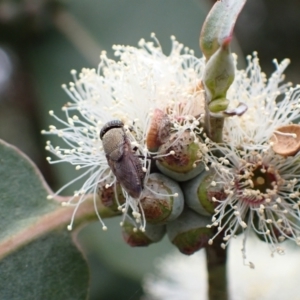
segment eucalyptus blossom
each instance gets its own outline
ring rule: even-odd
[[[236,115],[227,117],[224,124],[224,143],[214,145],[211,149],[212,153],[209,157],[211,162],[210,167],[214,175],[207,189],[219,192],[211,199],[214,209],[211,226],[216,228],[215,236],[209,241],[211,245],[216,236],[220,234],[224,236],[221,247],[225,248],[231,239],[237,234],[243,232],[244,238],[242,250],[245,262],[254,268],[253,262],[246,262],[246,241],[250,229],[254,230],[259,237],[269,243],[272,254],[276,252],[282,254],[285,249],[280,245],[283,240],[290,239],[300,246],[299,205],[300,172],[299,161],[299,140],[300,134],[299,125],[290,123],[296,122],[300,112],[300,86],[292,87],[290,83],[282,84],[284,77],[283,73],[290,60],[285,60],[279,64],[274,60],[276,69],[269,79],[262,73],[256,53],[252,57],[248,56],[248,66],[246,70],[236,72],[236,78],[227,94],[231,101],[232,106],[242,102],[248,107],[240,116]]]
[[[55,193],[58,194],[67,187],[74,184],[79,180],[84,179],[83,185],[74,191],[74,196],[65,205],[74,206],[74,213],[68,229],[71,229],[76,212],[89,193],[94,195],[95,211],[104,229],[107,229],[98,212],[97,204],[98,200],[97,194],[102,196],[114,192],[114,200],[119,210],[127,215],[130,210],[132,216],[140,225],[141,230],[145,230],[146,222],[140,200],[142,195],[138,198],[130,196],[125,188],[112,172],[107,159],[100,136],[101,129],[109,122],[117,120],[123,124],[125,138],[135,158],[136,163],[140,164],[144,175],[139,175],[146,188],[151,166],[156,160],[164,157],[177,155],[173,149],[163,154],[158,152],[156,146],[165,142],[171,133],[177,134],[177,139],[187,132],[192,140],[199,145],[206,144],[199,140],[199,135],[203,130],[201,123],[204,110],[203,102],[204,92],[200,84],[205,60],[194,57],[192,50],[186,48],[172,37],[172,46],[171,53],[167,56],[163,53],[159,43],[153,33],[153,42],[140,41],[138,48],[127,46],[113,46],[118,61],[107,58],[105,51],[101,55],[101,60],[97,69],[83,69],[79,74],[74,70],[70,71],[74,80],[68,85],[62,85],[71,100],[62,107],[65,118],[58,117],[53,111],[48,112],[55,119],[55,125],[50,125],[48,130],[43,130],[43,134],[58,136],[64,142],[55,147],[49,139],[45,148],[54,155],[46,159],[52,164],[67,162],[74,166],[74,178]],[[119,195],[119,185],[121,186],[124,195]],[[158,128],[153,128],[153,124],[159,124],[163,122]],[[55,195],[48,195],[50,199]],[[202,149],[207,150],[203,145]]]

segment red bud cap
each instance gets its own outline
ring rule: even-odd
[[[98,188],[97,192],[101,202],[104,206],[112,210],[113,211],[118,211],[118,207],[125,202],[125,198],[123,194],[122,189],[119,183],[117,182],[112,185],[108,184],[113,181],[113,177],[106,179],[100,182],[102,183],[98,184]]]
[[[170,133],[171,127],[171,123],[167,114],[165,114],[162,110],[158,109],[155,109],[153,113],[153,114],[146,138],[146,144],[148,149],[152,152],[156,152],[158,149],[160,145],[161,145],[168,140]]]
[[[140,201],[147,223],[156,224],[163,224],[167,222],[171,221],[178,217],[181,213],[183,209],[184,205],[184,199],[182,191],[178,183],[163,175],[159,173],[151,173],[148,178],[143,192]]]
[[[206,168],[202,160],[203,155],[202,150],[203,145],[203,150],[207,148],[200,141],[195,139],[193,135],[190,131],[184,131],[186,132],[172,134],[166,143],[165,143],[159,148],[158,155],[158,159],[156,160],[156,164],[160,171],[164,174],[173,179],[177,181],[186,181],[196,176],[202,172]]]
[[[165,226],[158,226],[147,224],[146,229],[145,231],[141,231],[137,229],[135,225],[130,220],[126,220],[123,225],[122,228],[122,234],[124,239],[126,243],[132,247],[144,247],[149,245],[153,243],[159,242],[163,237],[165,234],[166,230]]]
[[[180,216],[180,217],[173,221],[167,224],[167,233],[170,240],[179,250],[182,254],[190,255],[204,247],[206,247],[210,238],[211,238],[213,234],[212,229],[205,227],[211,223],[210,217],[201,216],[189,209],[187,207]]]

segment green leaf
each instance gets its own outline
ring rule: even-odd
[[[246,1],[247,0],[224,0],[222,1],[217,1],[212,8],[206,18],[201,31],[200,38],[200,47],[207,60],[219,49],[220,45],[223,45],[224,40],[231,39],[233,30],[236,20]]]
[[[0,285],[0,299],[86,299],[88,292],[89,271],[86,263],[82,255],[78,250],[73,240],[76,235],[76,231],[71,235],[66,229],[66,225],[69,221],[74,208],[62,207],[58,200],[46,200],[47,195],[51,192],[45,183],[40,173],[29,159],[18,150],[0,140],[0,259],[0,274],[1,278]],[[91,201],[86,201],[78,214],[80,218],[85,219],[94,213]]]
[[[69,300],[86,299],[88,294],[89,272],[86,262],[72,241],[70,233],[64,230],[48,234],[29,244],[8,256],[0,262],[0,272],[1,276],[0,287],[0,299],[21,299],[23,300],[42,299]]]
[[[1,141],[0,146],[0,193],[1,197],[0,206],[0,226],[1,230],[0,235],[0,241],[4,240],[7,236],[11,236],[36,221],[39,215],[45,214],[54,211],[59,206],[57,203],[50,201],[46,201],[46,197],[51,192],[42,180],[42,177],[33,164],[29,162],[25,156],[15,148]]]

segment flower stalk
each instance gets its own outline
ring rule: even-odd
[[[217,143],[221,143],[223,140],[223,136],[224,118],[225,120],[224,116],[218,115],[211,115],[208,109],[207,111],[205,121],[206,127],[208,134],[209,138],[213,141]]]
[[[219,238],[220,240],[209,246],[205,248],[206,252],[207,269],[208,277],[208,299],[213,300],[228,300],[227,281],[227,263],[226,265],[227,257],[227,248],[223,249],[220,247],[220,243],[222,243],[222,238]]]
[[[223,141],[222,136],[224,121],[224,116],[223,112],[228,108],[229,101],[226,97],[227,92],[234,79],[234,64],[229,45],[232,37],[226,39],[220,47],[212,56],[207,63],[205,67],[205,71],[203,81],[206,93],[205,94],[205,121],[207,133],[211,140],[217,143],[221,143]]]
[[[200,36],[200,47],[207,60],[203,80],[203,84],[205,88],[205,121],[206,133],[211,140],[216,143],[223,143],[223,132],[225,116],[224,113],[227,109],[229,104],[227,97],[227,92],[234,80],[235,70],[234,61],[230,49],[230,43],[234,26],[237,18],[246,1],[242,0],[236,2],[226,1],[217,1],[209,13],[204,23]],[[207,267],[209,288],[208,293],[209,299],[214,300],[224,300],[228,299],[226,271],[226,249],[221,249],[222,239],[222,234],[220,234],[214,244],[206,247]],[[217,151],[214,155],[218,155]]]

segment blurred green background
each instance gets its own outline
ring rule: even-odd
[[[204,18],[215,1],[207,0],[72,0],[68,1],[32,0],[1,0],[0,5],[0,138],[20,148],[38,165],[52,189],[56,190],[72,177],[75,169],[65,165],[49,166],[44,157],[48,155],[44,149],[46,138],[40,135],[40,131],[52,123],[47,111],[54,110],[59,116],[61,108],[68,98],[61,88],[61,84],[71,80],[70,70],[98,66],[100,50],[106,50],[109,57],[113,58],[112,44],[127,44],[135,46],[141,38],[150,39],[151,32],[155,32],[166,54],[170,52],[170,36],[175,35],[178,40],[195,51],[196,56],[201,56],[198,41],[200,31]],[[84,228],[80,235],[81,241],[89,259],[92,275],[91,300],[101,299],[128,300],[140,299],[143,293],[140,283],[144,274],[152,270],[155,258],[160,257],[170,251],[171,247],[167,239],[146,249],[132,249],[123,243],[118,219],[107,220],[108,232],[103,232],[99,224],[95,223]],[[298,53],[300,48],[300,2],[296,0],[249,0],[238,20],[235,32],[239,45],[234,41],[233,49],[240,54],[240,65],[244,65],[241,53],[248,54],[257,51],[264,71],[269,75],[273,70],[272,59],[291,58],[292,62],[286,73],[288,81],[299,82],[300,57]]]

